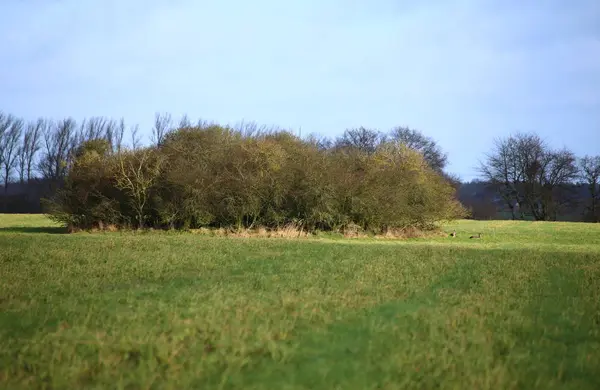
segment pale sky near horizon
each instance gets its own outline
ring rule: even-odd
[[[448,171],[469,180],[475,177],[474,168],[495,139],[519,131],[535,131],[555,147],[567,146],[579,155],[600,154],[600,0],[499,1],[465,0],[398,1],[386,0],[258,0],[254,1],[130,0],[1,0],[0,9],[0,110],[30,119],[42,116],[56,119],[71,116],[78,120],[92,116],[124,117],[128,124],[138,124],[147,136],[156,111],[231,124],[243,120],[335,137],[348,128],[362,126],[386,131],[395,126],[410,126],[434,138],[449,155]]]

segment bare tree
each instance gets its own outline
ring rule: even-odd
[[[13,118],[11,115],[4,114],[1,110],[0,112],[0,148],[2,147],[4,140],[5,135],[6,133],[9,129],[11,125]],[[3,163],[3,153],[1,149],[0,151],[0,165],[4,164]]]
[[[35,122],[28,123],[22,138],[22,143],[17,152],[17,171],[19,176],[19,180],[21,183],[28,182],[32,179],[35,159],[36,155],[41,147],[40,142],[42,134],[46,130],[47,123],[42,117]]]
[[[110,143],[113,145],[113,151],[117,153],[120,153],[122,149],[123,145],[124,138],[125,132],[126,127],[124,118],[121,118],[118,124],[115,129],[113,136],[113,142]]]
[[[545,152],[541,159],[533,177],[531,188],[536,190],[526,193],[529,207],[532,208],[536,205],[538,209],[533,211],[534,217],[539,220],[556,220],[560,212],[576,205],[577,199],[574,193],[574,182],[578,177],[577,158],[573,153],[566,149],[552,150]]]
[[[206,120],[200,118],[200,120],[199,118],[194,126],[201,129],[206,128],[211,126],[215,126],[216,124],[217,123]]]
[[[358,127],[360,128],[346,130],[342,136],[336,140],[335,147],[342,149],[349,148],[358,150],[367,154],[373,154],[381,143],[385,141],[385,137],[379,132],[375,130],[367,129],[363,127]]]
[[[566,149],[558,150],[552,150],[537,134],[529,134],[519,133],[504,139],[496,140],[493,151],[486,156],[486,160],[480,163],[479,171],[482,177],[494,186],[511,211],[513,218],[517,217],[515,210],[518,206],[522,218],[524,206],[536,220],[543,220],[556,219],[558,211],[573,199],[568,194],[569,186],[576,177],[578,172],[574,154]]]
[[[135,151],[119,154],[118,159],[118,171],[115,178],[117,187],[128,194],[130,203],[135,212],[139,230],[144,227],[146,206],[149,199],[151,189],[159,177],[163,167],[164,157],[155,152],[151,149],[141,149]]]
[[[318,134],[312,133],[307,135],[306,140],[309,144],[314,145],[317,149],[321,151],[325,151],[329,150],[333,148],[334,144],[333,140],[328,137]]]
[[[518,161],[514,158],[517,154],[516,148],[516,140],[512,137],[505,140],[499,139],[494,139],[494,148],[486,157],[485,163],[480,162],[479,170],[484,179],[488,181],[501,197],[510,211],[513,220],[517,218],[517,210],[523,211],[518,205],[523,201],[518,188],[524,180],[523,173],[518,165]],[[520,212],[520,219],[524,215]]]
[[[84,142],[104,138],[106,130],[108,123],[108,119],[101,117],[93,117],[88,119],[84,119],[81,123],[77,135],[77,143],[81,144]]]
[[[108,143],[110,147],[110,151],[112,152],[114,151],[116,147],[115,145],[116,141],[115,136],[116,138],[116,133],[118,130],[119,126],[118,122],[113,119],[108,119],[104,127],[104,132],[103,137]]]
[[[77,144],[78,137],[76,131],[76,122],[71,118],[66,118],[47,127],[43,133],[43,144],[42,142],[43,154],[39,166],[40,172],[45,179],[49,179],[53,181],[60,180],[65,177],[69,166],[71,152]]]
[[[122,140],[124,131],[124,121],[122,118],[120,122],[115,121],[115,120],[102,117],[94,117],[84,120],[80,126],[77,136],[77,144],[81,144],[87,141],[102,139],[105,139],[109,144],[111,148],[111,151],[115,151],[121,146],[116,144],[122,144]]]
[[[151,141],[156,145],[161,145],[163,142],[167,134],[172,130],[173,124],[171,115],[167,113],[164,114],[156,113],[154,126],[152,130]]]
[[[600,222],[600,156],[586,156],[579,160],[580,172],[580,178],[583,179],[588,187],[590,198],[590,202],[587,208],[587,214],[586,219],[591,221]]]
[[[192,127],[192,125],[187,115],[188,114],[184,114],[180,120],[179,123],[178,128],[188,128]]]
[[[414,150],[422,154],[425,160],[431,168],[439,172],[441,172],[446,167],[448,159],[446,155],[432,138],[426,136],[418,130],[411,129],[407,127],[397,127],[391,130],[390,138],[395,141],[401,143]]]
[[[131,147],[133,150],[137,150],[141,145],[141,141],[139,135],[138,136],[139,130],[139,125],[135,125],[130,128],[131,143]]]
[[[2,172],[5,196],[8,190],[8,186],[11,179],[12,172],[16,165],[18,148],[24,125],[24,121],[11,115],[5,116],[0,125],[0,133],[2,134],[0,140],[0,151],[2,166]]]

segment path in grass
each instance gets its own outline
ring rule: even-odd
[[[309,240],[209,238],[185,234],[62,234],[39,216],[0,216],[0,388],[81,388],[314,388],[451,388],[600,389],[597,371],[600,365],[600,228],[595,225],[462,221],[445,229],[457,229],[459,237],[397,241],[320,239]],[[484,231],[484,240],[469,240],[467,235]]]

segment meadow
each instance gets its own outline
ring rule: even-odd
[[[447,233],[455,229],[459,235],[398,240],[367,238],[349,239],[334,235],[300,238],[215,237],[201,234],[162,232],[68,233],[40,215],[0,215],[0,389],[63,389],[86,388],[147,389],[433,389],[600,389],[600,224],[496,221],[459,221],[442,226]],[[478,232],[485,233],[480,241],[467,238]]]

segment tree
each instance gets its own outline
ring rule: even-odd
[[[145,224],[145,216],[146,206],[149,200],[151,190],[157,181],[161,173],[164,161],[164,157],[156,152],[152,149],[147,148],[120,154],[118,156],[118,166],[115,179],[117,188],[124,191],[128,196],[129,203],[134,210],[138,228],[142,229]]]
[[[61,180],[67,175],[70,158],[70,154],[77,142],[76,123],[72,118],[66,118],[47,127],[43,133],[43,148],[44,152],[39,165],[43,178],[54,181]]]
[[[13,119],[12,116],[4,114],[1,110],[0,113],[0,147],[1,149],[4,142],[4,138],[6,133],[9,129],[11,125]],[[0,149],[0,167],[3,163],[3,151],[4,150]]]
[[[84,119],[79,128],[77,135],[77,143],[82,144],[85,142],[98,139],[105,138],[110,142],[112,133],[112,128],[113,124],[107,119],[103,117],[93,117],[88,119]]]
[[[6,195],[12,172],[16,165],[18,148],[24,124],[23,120],[10,115],[4,117],[4,121],[0,118],[1,123],[0,124],[0,159],[2,163],[2,170],[4,189],[5,195]]]
[[[47,126],[47,122],[41,118],[34,122],[28,123],[22,138],[22,143],[17,152],[17,170],[20,182],[30,181],[33,177],[34,164],[36,155],[41,147],[40,143],[41,137]]]
[[[600,156],[586,156],[579,160],[580,172],[580,178],[585,182],[588,187],[590,198],[590,202],[587,208],[586,219],[595,222],[600,222],[600,193],[599,189],[600,181]]]
[[[79,145],[83,144],[84,142],[102,139],[106,140],[110,146],[111,152],[117,152],[121,150],[126,126],[123,117],[118,121],[101,117],[93,117],[83,121],[78,131],[76,144]]]
[[[441,172],[447,166],[447,156],[432,138],[426,136],[418,130],[411,129],[407,127],[396,127],[391,131],[390,138],[395,141],[403,144],[409,148],[422,154],[423,157],[429,166],[437,172]]]
[[[132,150],[136,150],[140,147],[141,143],[141,140],[139,134],[138,136],[139,130],[139,126],[135,125],[130,127],[131,146]]]
[[[113,140],[111,143],[115,152],[119,154],[122,149],[124,140],[125,131],[126,127],[124,118],[121,118],[118,125],[115,130],[115,131],[113,135]]]
[[[192,125],[187,114],[184,114],[181,118],[179,122],[178,128],[188,128],[192,127]]]
[[[538,135],[531,133],[519,133],[504,139],[496,139],[493,151],[486,155],[486,160],[480,163],[479,172],[484,179],[493,184],[511,211],[514,220],[516,216],[516,210],[518,206],[522,218],[525,209],[537,220],[555,220],[560,209],[569,204],[572,199],[568,193],[573,180],[577,177],[576,157],[568,149],[552,150]]]
[[[517,165],[515,145],[516,141],[512,137],[506,140],[498,139],[494,139],[494,149],[487,155],[484,163],[480,162],[479,170],[482,177],[490,183],[502,198],[506,205],[510,211],[513,220],[517,218],[517,209],[519,209],[519,204],[522,200],[519,191],[516,189],[523,180],[522,173]]]
[[[346,130],[342,136],[336,140],[336,147],[340,149],[354,149],[359,151],[368,155],[373,154],[381,143],[385,141],[385,137],[379,132],[375,130],[367,129],[363,127],[358,127],[360,128]]]
[[[72,151],[69,171],[61,186],[51,193],[49,197],[41,200],[45,210],[53,220],[68,226],[70,231],[78,229],[101,228],[112,225],[118,226],[122,220],[120,202],[123,198],[122,193],[115,188],[113,178],[116,166],[111,149],[110,142],[104,138],[98,138],[89,141],[85,141]]]
[[[167,134],[172,130],[173,124],[171,115],[166,113],[164,114],[156,113],[154,126],[152,130],[151,139],[153,143],[158,146],[162,145],[163,142]]]

